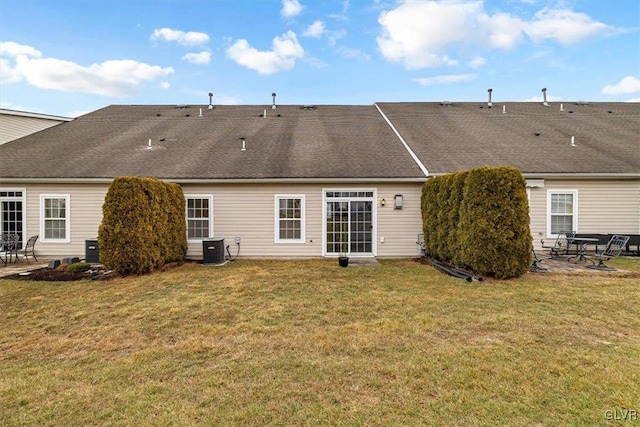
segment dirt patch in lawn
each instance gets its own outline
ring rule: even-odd
[[[50,269],[46,267],[32,270],[27,272],[18,273],[4,277],[4,279],[28,281],[61,281],[94,280],[107,280],[122,276],[114,271],[108,269],[102,265],[94,265],[88,271],[71,272],[60,269]],[[152,273],[167,271],[190,261],[168,263]]]

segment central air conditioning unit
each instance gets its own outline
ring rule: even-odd
[[[203,247],[203,264],[208,265],[221,265],[225,263],[224,244],[224,238],[216,238],[212,239],[207,239],[202,241]]]

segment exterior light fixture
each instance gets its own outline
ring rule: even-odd
[[[403,203],[403,195],[399,194],[401,195],[395,195],[394,198],[394,209],[402,209]]]
[[[383,198],[380,203],[382,207],[383,205],[383,208],[386,204],[386,200]]]

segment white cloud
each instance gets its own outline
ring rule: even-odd
[[[88,66],[83,66],[70,61],[53,58],[43,58],[41,53],[31,47],[14,43],[7,50],[6,46],[0,49],[3,54],[0,81],[14,83],[24,80],[29,84],[40,88],[102,95],[107,96],[127,96],[134,95],[144,81],[152,81],[170,75],[175,71],[170,67],[164,68],[128,59],[122,60],[110,60]]]
[[[41,52],[30,46],[24,45],[19,44],[15,42],[10,41],[8,42],[0,42],[0,56],[4,56],[14,58],[20,56],[26,56],[36,58],[43,56]]]
[[[378,20],[382,30],[377,38],[378,47],[383,57],[389,61],[403,64],[406,68],[415,69],[453,65],[459,62],[450,56],[449,51],[460,45],[483,45],[490,48],[509,50],[521,43],[526,35],[535,43],[551,40],[563,44],[577,43],[591,37],[611,31],[611,27],[603,23],[595,21],[587,15],[566,9],[542,9],[535,14],[533,20],[528,21],[512,14],[501,12],[490,15],[484,10],[484,2],[480,0],[462,0],[454,1],[428,0],[422,1],[400,0],[399,4],[393,9],[380,13]]]
[[[187,32],[166,28],[154,29],[150,40],[163,40],[169,42],[175,42],[180,45],[188,47],[205,44],[209,42],[209,37],[206,33],[198,32]]]
[[[170,88],[170,84],[171,83],[165,81],[161,82],[159,86],[163,89],[168,89]]]
[[[477,17],[478,22],[482,28],[486,30],[486,40],[489,46],[506,50],[512,49],[516,45],[522,41],[523,35],[523,28],[525,23],[517,17],[504,13],[498,13],[492,16],[481,14]]]
[[[456,75],[441,75],[432,77],[424,78],[417,78],[413,80],[422,85],[446,84],[455,83],[472,80],[476,78],[476,74],[458,74]]]
[[[449,44],[464,40],[469,29],[473,24],[473,18],[481,11],[482,3],[478,1],[469,3],[455,2],[449,2],[443,3],[431,1],[425,2],[414,2],[404,1],[397,8],[383,13],[379,16],[378,21],[382,28],[382,34],[377,37],[378,46],[382,54],[387,60],[404,64],[406,68],[414,69],[447,65],[453,65],[457,62],[453,60],[446,54],[446,48]]]
[[[344,58],[353,59],[357,59],[367,61],[371,60],[371,56],[363,51],[356,49],[344,47],[338,47],[337,52]]]
[[[601,91],[601,93],[609,95],[616,95],[631,94],[636,92],[640,92],[640,79],[632,76],[626,76],[619,82],[613,85],[608,85],[604,87]]]
[[[239,64],[256,71],[260,74],[272,74],[280,71],[293,69],[296,59],[303,58],[305,53],[298,41],[296,35],[293,31],[290,30],[281,36],[273,38],[271,51],[260,51],[250,46],[247,40],[241,39],[237,41],[227,49],[226,53],[228,57]]]
[[[487,63],[486,59],[481,57],[475,57],[470,60],[469,65],[472,69],[478,69]]]
[[[594,21],[586,14],[574,12],[570,10],[550,9],[546,8],[536,12],[534,21],[525,25],[524,30],[531,39],[535,42],[540,42],[546,39],[554,40],[562,44],[573,44],[609,30],[611,28],[603,23]]]
[[[193,64],[207,64],[210,62],[211,56],[210,52],[206,51],[201,51],[203,52],[195,53],[188,53],[183,56],[182,59]]]
[[[313,23],[314,24],[309,25],[307,29],[303,34],[304,36],[317,38],[321,37],[325,29],[325,26],[323,22],[319,20],[318,20]]]
[[[337,41],[347,36],[347,31],[343,29],[343,30],[334,31],[330,31],[326,33],[328,44],[332,47],[336,45]]]
[[[298,0],[282,0],[282,8],[280,13],[282,17],[287,18],[295,16],[302,12],[303,7]]]

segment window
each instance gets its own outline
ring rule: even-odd
[[[560,232],[567,231],[577,231],[577,190],[554,190],[548,192],[547,207],[548,214],[547,225],[547,234],[551,236],[557,236]]]
[[[56,242],[70,242],[70,222],[69,218],[70,210],[70,195],[59,195],[53,194],[51,195],[40,195],[41,217],[41,230],[40,234],[43,242],[49,241]]]
[[[275,202],[276,208],[275,241],[279,243],[304,243],[304,195],[276,195],[276,200]]]
[[[188,241],[199,241],[203,239],[213,237],[213,195],[185,195],[186,201],[186,211],[187,233]]]

